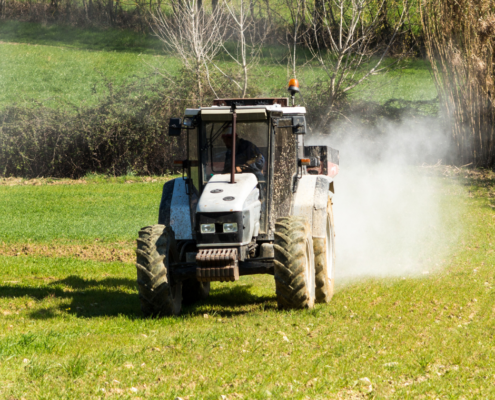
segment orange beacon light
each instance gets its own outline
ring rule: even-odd
[[[288,91],[290,92],[292,100],[292,106],[294,106],[294,98],[295,94],[299,92],[299,83],[297,79],[290,79],[289,84]]]

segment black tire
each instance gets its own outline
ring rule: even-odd
[[[313,238],[313,244],[315,259],[315,286],[316,303],[328,303],[334,295],[335,254],[334,235],[335,237],[332,203],[330,197],[327,204],[326,229],[325,238]]]
[[[172,229],[163,225],[153,225],[141,229],[137,241],[137,259],[136,263],[138,288],[142,311],[145,317],[153,317],[173,315],[178,315],[181,310],[182,294],[181,292],[182,286],[180,282],[175,283],[171,281],[170,272],[170,264],[177,261],[178,259],[174,233]]]
[[[183,281],[182,286],[183,305],[190,305],[195,303],[201,300],[207,299],[209,295],[210,289],[210,282],[201,282],[194,279],[190,279]]]
[[[290,309],[313,308],[315,300],[315,276],[313,246],[310,226],[303,218],[291,216],[278,219],[275,225],[275,242],[274,247],[275,251],[274,270],[278,307],[282,309]]]

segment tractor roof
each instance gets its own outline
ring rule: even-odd
[[[199,114],[206,120],[212,120],[225,119],[230,115],[232,103],[236,105],[236,113],[248,120],[257,119],[267,119],[267,112],[280,112],[283,114],[306,114],[306,107],[288,107],[288,98],[280,97],[282,98],[235,98],[217,99],[213,100],[213,106],[207,107],[202,107],[195,109],[186,109],[185,116],[195,116]]]
[[[293,107],[285,107],[279,104],[272,104],[270,105],[262,105],[236,106],[236,113],[240,115],[249,115],[256,114],[263,119],[265,119],[267,112],[280,112],[283,114],[306,114],[306,108],[297,106]],[[185,114],[187,116],[195,116],[199,114],[203,116],[216,115],[226,115],[231,113],[231,106],[214,106],[209,107],[191,108],[186,109]]]

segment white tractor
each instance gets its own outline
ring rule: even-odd
[[[208,297],[211,281],[237,281],[241,275],[274,274],[278,306],[285,309],[312,308],[316,302],[327,303],[333,296],[335,259],[332,201],[334,194],[333,179],[338,172],[338,151],[326,146],[304,146],[304,136],[306,132],[305,107],[289,106],[287,98],[257,98],[253,99],[217,99],[212,106],[186,110],[184,118],[170,119],[169,136],[179,136],[184,130],[187,135],[187,159],[182,161],[183,177],[169,181],[164,185],[157,225],[142,228],[137,239],[137,280],[142,310],[145,316],[179,315],[183,305]],[[289,88],[293,97],[298,88],[292,80]]]

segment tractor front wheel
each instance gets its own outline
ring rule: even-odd
[[[275,251],[274,270],[278,307],[284,309],[288,309],[313,308],[315,301],[315,271],[312,236],[310,226],[303,218],[291,216],[278,219],[275,225],[275,242],[274,247]]]
[[[177,315],[181,312],[182,292],[182,286],[181,282],[172,282],[170,271],[170,265],[178,260],[178,257],[174,233],[172,229],[163,225],[153,225],[141,229],[137,241],[137,248],[136,252],[137,258],[136,264],[137,272],[137,281],[142,311],[145,317],[154,317],[172,315]]]

